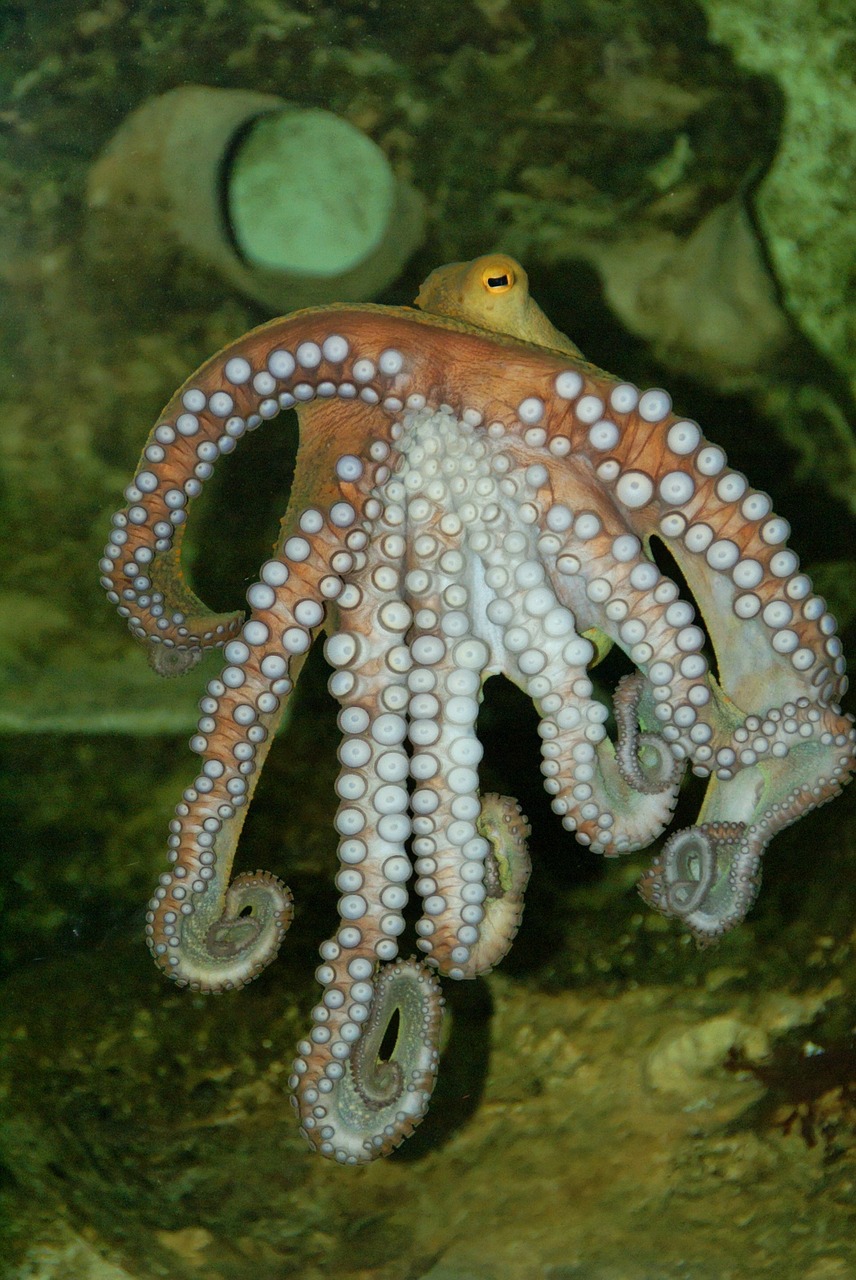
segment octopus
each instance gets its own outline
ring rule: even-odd
[[[337,929],[320,947],[320,996],[290,1074],[291,1101],[310,1147],[334,1161],[358,1165],[391,1152],[424,1117],[437,1074],[443,1001],[437,975],[462,980],[486,973],[505,956],[520,925],[529,868],[527,821],[513,798],[479,793],[478,715],[484,681],[500,673],[531,697],[540,719],[541,770],[554,813],[579,843],[610,858],[646,848],[668,828],[686,770],[707,781],[697,824],[670,834],[639,881],[643,899],[708,945],[741,921],[758,893],[763,852],[774,834],[837,794],[854,769],[854,722],[838,706],[846,684],[837,624],[788,545],[789,524],[659,388],[640,390],[590,364],[533,302],[523,267],[503,254],[434,270],[411,308],[365,304],[315,307],[261,325],[203,364],[174,395],[149,436],[101,561],[102,584],[160,675],[187,673],[207,649],[220,648],[227,666],[207,683],[191,747],[201,762],[170,823],[169,863],[148,906],[147,941],[158,967],[179,985],[201,992],[226,992],[253,980],[276,954],[294,912],[289,889],[265,870],[230,877],[239,835],[268,751],[312,642],[322,632],[339,725]],[[293,486],[277,543],[246,595],[250,613],[212,613],[181,574],[181,541],[189,509],[221,456],[233,453],[242,437],[287,409],[297,410],[299,445]],[[630,659],[609,707],[596,695],[590,670],[614,644]],[[421,903],[413,957],[398,954],[411,882]],[[681,574],[658,567],[658,544]]]

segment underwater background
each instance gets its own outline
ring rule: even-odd
[[[393,1157],[346,1170],[308,1153],[293,1120],[285,1081],[313,1001],[317,947],[335,920],[333,810],[338,734],[324,659],[314,650],[256,796],[240,849],[242,867],[268,866],[294,889],[298,913],[278,960],[250,988],[214,1000],[169,986],[143,946],[143,908],[164,865],[167,820],[194,767],[187,745],[216,655],[179,681],[159,681],[102,594],[97,569],[108,527],[158,410],[204,358],[279,311],[326,299],[338,265],[321,265],[317,287],[237,267],[236,226],[204,243],[192,204],[169,208],[130,152],[108,195],[93,175],[133,113],[188,85],[208,90],[197,109],[209,124],[241,94],[266,94],[338,117],[377,145],[356,166],[382,193],[360,208],[369,220],[394,205],[398,221],[353,296],[407,305],[434,267],[499,249],[517,256],[544,311],[595,363],[642,386],[663,386],[793,525],[792,545],[839,620],[846,653],[856,640],[856,30],[849,0],[424,0],[93,2],[0,0],[0,528],[0,735],[3,840],[0,882],[0,1280],[280,1280],[743,1280],[751,1276],[840,1280],[856,1275],[856,909],[855,788],[777,837],[767,855],[762,893],[745,923],[708,951],[642,904],[633,888],[646,856],[601,861],[563,832],[540,785],[536,715],[522,694],[498,678],[488,685],[480,717],[484,788],[518,796],[532,826],[533,874],[522,928],[501,970],[469,984],[445,983],[448,1032],[429,1117]],[[220,609],[237,608],[275,536],[293,470],[295,433],[285,414],[221,466],[192,519],[187,540],[199,594]],[[299,154],[277,199],[295,222],[324,218],[355,242],[346,166],[336,159],[326,188],[306,181]],[[175,175],[197,167],[180,127],[144,128],[147,146]],[[210,184],[228,206],[231,154],[211,158]],[[240,206],[253,235],[271,194],[263,187]]]

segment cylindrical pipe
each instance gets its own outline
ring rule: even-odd
[[[380,148],[349,123],[324,110],[299,108],[274,95],[190,85],[145,102],[123,124],[91,169],[88,190],[91,251],[123,297],[143,297],[164,286],[173,293],[198,289],[200,267],[277,313],[316,303],[358,301],[374,296],[396,277],[423,237],[424,203],[418,192],[396,177]]]

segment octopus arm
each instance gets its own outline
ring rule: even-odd
[[[319,1047],[312,1039],[300,1041],[291,1079],[293,1104],[301,1124],[301,1131],[313,1150],[341,1164],[363,1164],[389,1153],[408,1136],[424,1117],[434,1087],[439,1060],[439,1043],[444,1001],[436,978],[425,965],[413,959],[386,963],[373,978],[370,1007],[355,1000],[353,1006],[366,1016],[354,1041],[336,1039],[333,1048],[341,1052],[325,1054],[323,1069],[318,1069]],[[391,1052],[382,1050],[393,1017],[398,1015],[398,1029]],[[368,973],[374,970],[367,960]]]
[[[690,760],[695,773],[711,779],[698,824],[671,837],[639,887],[650,904],[683,920],[701,943],[712,940],[741,920],[758,890],[761,854],[775,831],[835,795],[854,769],[854,728],[835,702],[847,686],[835,622],[787,545],[788,523],[772,513],[769,497],[750,488],[742,474],[728,469],[723,451],[705,440],[696,423],[675,417],[667,394],[657,389],[642,393],[605,375],[570,366],[553,379],[558,400],[576,397],[573,413],[554,399],[548,421],[549,449],[565,458],[564,466],[539,466],[543,511],[541,546],[551,565],[557,596],[571,609],[580,630],[598,626],[626,650],[645,683],[634,694],[647,733],[653,716],[658,732],[677,760]],[[660,539],[676,559],[692,595],[688,600],[642,549],[653,538]],[[705,633],[695,617],[699,609],[719,662],[719,681],[708,668]],[[616,758],[633,766],[632,716],[624,709],[629,737]],[[527,399],[520,408],[542,417],[542,399]]]
[[[804,692],[756,714],[734,716],[738,709],[718,691],[711,676],[718,716],[712,721],[721,734],[715,759],[718,765],[710,778],[696,826],[673,834],[639,883],[643,898],[665,914],[679,918],[703,946],[711,942],[741,922],[754,901],[760,886],[762,856],[773,835],[836,796],[854,771],[856,737],[851,716],[842,715],[838,706],[820,706]]]
[[[666,728],[679,750],[693,762],[695,773],[711,778],[696,826],[673,834],[639,885],[644,898],[664,913],[680,918],[703,945],[741,922],[759,891],[762,853],[775,833],[838,794],[854,767],[852,722],[833,701],[843,691],[843,661],[834,621],[786,544],[788,523],[772,514],[767,496],[749,490],[744,477],[725,469],[723,453],[699,439],[692,470],[685,463],[661,484],[661,496],[687,498],[680,507],[660,501],[626,514],[643,537],[658,536],[677,561],[706,627],[718,666],[718,679],[703,667],[703,653],[688,659],[697,665],[688,702],[676,703],[677,686],[671,686],[662,705]],[[671,424],[666,438],[681,439],[694,424]],[[687,617],[688,630],[701,632]]]
[[[359,587],[349,583],[337,601],[339,626],[325,644],[325,655],[334,670],[328,686],[341,705],[339,724],[344,736],[338,753],[342,768],[335,788],[341,800],[334,824],[339,834],[339,923],[335,934],[321,946],[322,964],[315,973],[324,991],[313,1012],[313,1029],[299,1045],[291,1081],[294,1102],[306,1140],[323,1155],[344,1163],[361,1163],[388,1152],[407,1136],[425,1113],[436,1073],[442,1001],[436,980],[422,962],[397,960],[411,866],[404,847],[411,831],[407,782],[410,762],[404,749],[407,659],[400,637],[409,624],[409,611],[395,592],[403,551],[395,541],[395,514],[387,521],[377,512],[371,544],[359,536],[350,540],[363,570]],[[391,1054],[381,1052],[392,1020],[398,1015],[398,1034]]]
[[[278,553],[262,566],[260,580],[247,591],[252,612],[241,633],[224,647],[229,665],[210,683],[200,704],[202,715],[190,746],[203,758],[200,773],[183,795],[170,828],[170,870],[163,875],[148,910],[147,929],[149,944],[157,963],[179,984],[214,993],[240,986],[254,978],[274,958],[292,915],[291,895],[276,878],[265,872],[239,875],[230,885],[231,870],[241,830],[257,781],[300,668],[325,615],[326,602],[342,592],[342,579],[330,566],[342,550],[342,537],[333,512],[325,519],[315,508],[304,511]],[[304,534],[312,529],[311,544]]]
[[[320,443],[329,443],[345,416],[355,440],[368,415],[373,415],[380,435],[388,430],[389,410],[376,407],[395,384],[402,358],[378,340],[375,308],[367,307],[310,309],[263,325],[233,343],[200,367],[173,396],[147,439],[134,479],[125,491],[126,506],[114,515],[110,538],[99,566],[102,584],[134,636],[146,645],[152,665],[162,675],[181,675],[196,665],[205,649],[222,646],[241,629],[242,612],[219,613],[209,609],[186,583],[180,550],[189,511],[220,458],[231,454],[244,436],[289,407],[307,408],[314,399],[328,428],[320,431]],[[406,309],[381,309],[388,320],[412,327],[414,314]],[[318,480],[332,496],[334,479],[321,472]],[[347,433],[335,456],[347,453]],[[362,342],[363,355],[353,353],[353,343]],[[420,318],[419,323],[441,326],[441,322]]]
[[[710,516],[712,558],[723,560],[723,570],[713,569],[703,554],[690,552],[684,542],[663,537],[662,541],[679,564],[704,621],[717,662],[719,686],[727,690],[732,703],[746,712],[763,710],[805,695],[818,702],[834,701],[839,693],[839,679],[833,665],[841,649],[823,600],[812,593],[811,579],[798,571],[798,559],[785,545],[772,552],[749,525],[738,534],[727,524],[722,531],[731,537],[717,537],[718,527]],[[786,576],[772,572],[771,565],[792,570]]]
[[[658,571],[626,521],[603,496],[584,465],[570,459],[563,466],[550,469],[539,501],[543,512],[538,543],[556,599],[565,607],[567,634],[563,634],[561,612],[546,614],[555,638],[540,643],[550,651],[551,665],[528,685],[541,709],[545,783],[565,826],[596,851],[614,854],[644,847],[665,828],[676,803],[684,754],[675,750],[658,717],[653,685],[675,687],[688,683],[679,666],[684,656],[680,645],[695,637],[679,637],[680,623],[691,615],[687,606],[667,619],[668,606],[678,599],[678,588]],[[614,746],[606,734],[607,709],[595,698],[587,671],[599,658],[589,638],[594,633],[625,649],[642,674],[621,683],[613,701],[619,736]],[[550,602],[523,596],[517,614],[525,614],[529,600],[539,610]],[[543,680],[551,687],[546,699],[539,691]],[[511,675],[523,684],[520,671]]]

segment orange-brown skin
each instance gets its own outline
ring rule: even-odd
[[[172,866],[149,905],[149,941],[158,964],[180,984],[214,991],[242,985],[273,958],[291,916],[290,894],[262,871],[228,882],[238,836],[261,767],[308,648],[323,629],[343,735],[338,793],[340,928],[321,948],[323,995],[310,1037],[300,1043],[292,1083],[303,1130],[316,1150],[343,1163],[359,1163],[392,1149],[420,1120],[434,1084],[441,1003],[433,969],[460,979],[487,971],[505,955],[519,924],[529,867],[525,823],[513,799],[478,796],[475,722],[481,681],[500,670],[528,692],[540,711],[544,782],[564,826],[595,851],[613,855],[645,847],[669,824],[685,764],[710,781],[697,826],[673,834],[640,883],[643,896],[707,943],[741,920],[757,893],[763,849],[778,829],[835,795],[853,770],[853,725],[836,704],[845,686],[835,625],[785,544],[788,526],[658,390],[640,393],[588,363],[530,299],[524,269],[503,254],[434,271],[420,290],[417,310],[366,305],[310,309],[257,328],[206,363],[176,392],[151,436],[102,562],[104,586],[163,675],[189,671],[205,648],[224,647],[229,666],[208,686],[194,746],[202,771],[181,799],[172,826]],[[273,555],[248,593],[252,614],[212,614],[183,581],[179,548],[186,507],[232,440],[297,402],[300,442],[292,494]],[[624,649],[637,671],[616,689],[617,742],[611,743],[586,670],[613,643]],[[680,566],[718,657],[718,680],[710,672],[692,607],[650,557],[650,538],[662,540]],[[397,957],[411,857],[425,909],[417,929],[423,961]],[[402,1030],[390,1062],[377,1060],[383,1033],[397,1009]]]

